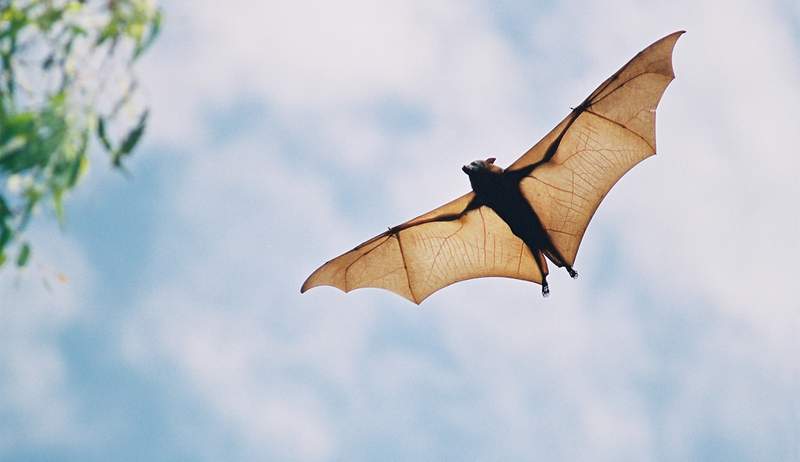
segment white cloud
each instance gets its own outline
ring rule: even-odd
[[[281,375],[303,361],[303,353],[292,351],[296,347],[301,349],[308,339],[300,338],[285,344],[268,335],[273,327],[261,315],[239,311],[233,316],[228,312],[218,310],[202,295],[188,300],[185,293],[170,295],[162,293],[143,307],[136,323],[129,326],[124,339],[124,349],[128,358],[140,367],[164,366],[176,370],[178,376],[186,378],[190,390],[213,412],[225,428],[232,428],[239,441],[251,452],[273,454],[284,460],[327,460],[334,446],[331,436],[332,422],[312,389],[288,380]]]
[[[72,242],[50,229],[45,240],[42,233],[32,232],[32,240],[37,243],[29,267],[18,273],[7,265],[0,274],[0,336],[0,413],[3,422],[0,426],[0,454],[20,448],[77,445],[91,437],[90,430],[78,418],[77,403],[67,382],[66,364],[57,337],[83,314],[82,300],[91,285],[91,273],[81,255]]]
[[[188,165],[178,184],[172,207],[183,227],[162,231],[156,247],[170,250],[156,265],[179,254],[180,271],[144,298],[125,329],[123,349],[127,358],[139,367],[163,364],[186,378],[190,390],[200,398],[226,427],[232,427],[247,449],[256,454],[271,454],[283,460],[328,460],[336,448],[334,419],[316,390],[285,375],[295,369],[318,377],[326,386],[345,387],[350,385],[372,316],[365,309],[349,309],[348,316],[340,317],[334,309],[325,315],[306,308],[285,306],[298,295],[303,270],[291,260],[310,257],[326,245],[325,236],[312,236],[311,231],[344,228],[331,213],[330,195],[317,175],[288,170],[275,147],[257,145],[246,139],[215,152],[206,151]],[[318,240],[306,246],[297,242],[300,235]],[[285,331],[300,322],[304,327],[302,331]],[[294,223],[293,227],[280,227],[279,223]],[[236,161],[228,159],[235,152]]]

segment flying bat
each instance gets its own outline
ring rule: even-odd
[[[655,110],[666,88],[673,79],[672,54],[675,43],[685,31],[679,31],[660,39],[642,51],[604,82],[537,143],[505,170],[495,164],[495,158],[474,161],[461,168],[469,177],[472,191],[436,209],[396,226],[322,265],[302,285],[301,292],[323,284],[347,291],[368,287],[386,289],[419,304],[434,292],[456,282],[481,277],[506,277],[539,283],[544,297],[549,294],[547,260],[577,277],[573,266],[581,240],[596,209],[614,184],[636,164],[655,153]]]

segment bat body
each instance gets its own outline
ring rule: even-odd
[[[572,277],[577,277],[577,273],[567,263],[554,244],[532,206],[525,198],[520,187],[520,182],[534,170],[536,166],[529,166],[517,171],[505,171],[494,165],[495,157],[484,160],[476,160],[461,168],[469,177],[475,197],[467,208],[476,208],[483,205],[493,210],[509,227],[512,233],[523,241],[533,256],[542,277],[542,292],[545,297],[549,294],[549,287],[546,278],[548,270],[544,254],[559,267],[565,266]]]
[[[495,158],[474,161],[461,168],[469,177],[472,191],[432,211],[394,227],[320,266],[303,284],[301,292],[320,285],[330,285],[346,292],[361,287],[385,288],[419,304],[432,293],[455,282],[481,277],[507,277],[540,283],[544,295],[549,294],[546,258],[576,278],[573,265],[582,238],[594,212],[613,185],[634,165],[655,153],[655,111],[665,89],[673,79],[672,51],[683,30],[669,35],[650,45],[604,82],[537,143],[506,169],[494,165]]]

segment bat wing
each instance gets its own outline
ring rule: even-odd
[[[473,206],[475,194],[470,193],[394,228],[369,240],[318,268],[303,284],[301,292],[320,285],[332,286],[348,292],[354,289],[367,287],[382,288],[398,294],[418,304],[434,292],[456,282],[474,278],[493,276],[514,278],[541,283],[542,277],[527,246],[513,234],[507,224],[491,209],[485,206]]]
[[[529,200],[566,264],[572,266],[587,226],[598,206],[614,184],[636,164],[655,153],[655,110],[668,84],[673,80],[672,53],[675,43],[684,32],[679,31],[662,38],[642,51],[602,84],[549,133],[506,170],[510,173],[521,172],[524,177],[519,184],[523,194]]]

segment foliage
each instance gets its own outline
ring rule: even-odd
[[[113,168],[123,169],[123,161],[131,154],[144,133],[148,112],[140,102],[133,67],[137,60],[159,34],[161,13],[152,0],[0,0],[0,265],[9,260],[9,254],[16,247],[16,265],[23,266],[30,260],[31,246],[22,239],[23,232],[40,204],[50,204],[60,223],[64,218],[64,198],[84,176],[89,166],[89,150],[95,147],[108,155]]]

